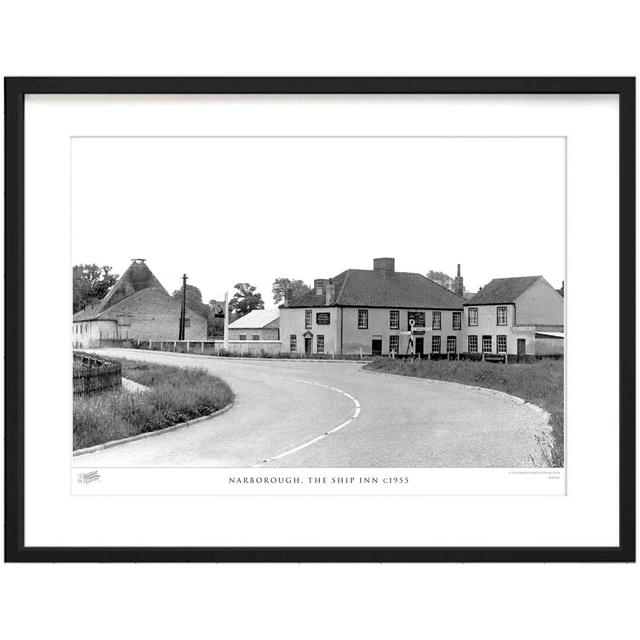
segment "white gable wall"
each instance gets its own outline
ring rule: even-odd
[[[518,325],[530,325],[537,324],[564,325],[564,299],[544,278],[540,278],[516,300],[517,315],[515,321]]]

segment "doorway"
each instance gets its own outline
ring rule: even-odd
[[[372,339],[372,356],[381,356],[382,354],[382,339]]]
[[[415,340],[415,351],[416,355],[422,356],[424,352],[424,338],[422,337],[416,337]]]
[[[306,337],[304,338],[305,342],[305,355],[309,357],[312,355],[312,337]]]
[[[524,339],[517,339],[517,353],[518,361],[524,360],[526,355],[526,340]]]

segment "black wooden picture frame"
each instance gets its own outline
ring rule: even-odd
[[[147,77],[33,77],[5,79],[5,561],[14,562],[628,562],[635,561],[635,171],[635,78],[620,77],[508,77],[440,78],[260,77],[229,78]],[[24,279],[25,249],[24,222],[25,96],[29,94],[519,94],[616,94],[619,99],[620,304],[619,471],[619,545],[614,547],[296,547],[25,547],[24,424]]]

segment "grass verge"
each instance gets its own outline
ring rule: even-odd
[[[123,376],[150,388],[148,392],[132,393],[119,389],[74,398],[73,415],[73,446],[74,450],[165,428],[192,419],[208,415],[228,405],[234,398],[233,392],[227,383],[203,369],[175,367],[122,359],[111,359],[121,363]]]
[[[550,462],[553,467],[562,467],[564,463],[564,362],[560,360],[542,360],[529,364],[511,364],[505,365],[484,362],[413,360],[382,358],[376,358],[372,363],[365,365],[365,369],[393,374],[449,381],[488,388],[514,395],[543,408],[549,413],[554,441]]]

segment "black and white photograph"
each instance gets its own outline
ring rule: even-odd
[[[24,431],[9,431],[10,470],[24,493],[24,543],[27,548],[68,548],[70,557],[94,557],[88,548],[107,548],[119,558],[174,558],[304,560],[518,559],[561,560],[592,549],[591,558],[621,557],[620,540],[628,540],[628,437],[630,361],[628,317],[633,300],[629,219],[631,148],[625,79],[273,79],[71,79],[9,82],[23,102],[8,130],[24,132],[12,171],[24,166],[24,192],[10,188],[15,264],[24,260],[24,272],[7,278],[17,301],[24,294],[23,316],[7,316],[8,335],[24,336],[24,392],[8,377],[9,396],[24,397]],[[607,306],[593,306],[595,292],[607,295]],[[48,273],[59,275],[55,286],[42,286]],[[47,344],[40,341],[46,309]]]
[[[73,418],[73,466],[80,470],[99,467],[378,468],[562,468],[564,464],[564,397],[566,173],[566,139],[560,136],[466,137],[359,136],[95,137],[74,137],[71,143]]]
[[[279,640],[388,639],[559,640],[631,637],[638,626],[637,505],[637,77],[640,70],[639,4],[625,0],[516,3],[505,0],[305,3],[287,0],[80,3],[23,1],[3,4],[0,55],[4,79],[4,433],[3,560],[0,564],[1,637],[84,640],[201,638]]]

